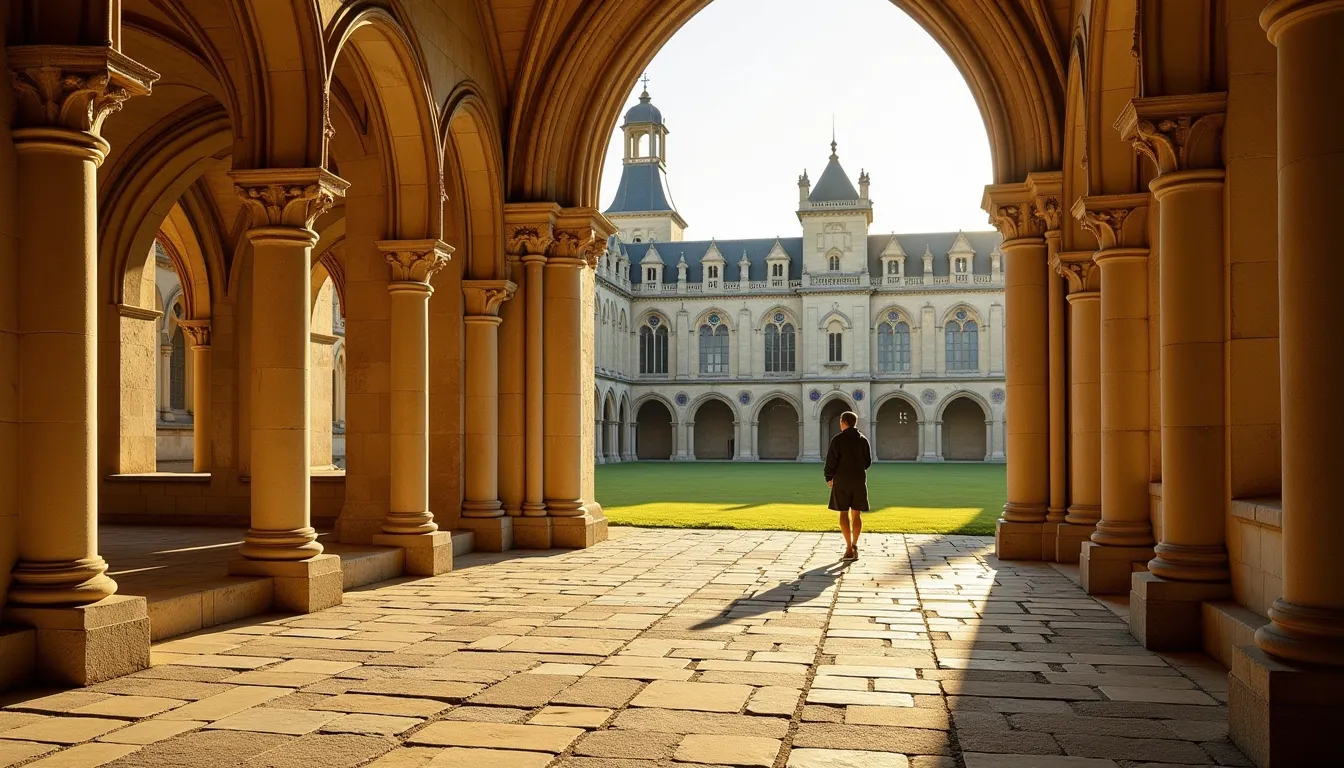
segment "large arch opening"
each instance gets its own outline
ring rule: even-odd
[[[769,400],[762,405],[757,417],[757,455],[760,460],[797,460],[800,454],[799,435],[799,414],[793,404],[781,397],[777,397]]]
[[[820,426],[820,456],[824,458],[827,454],[830,442],[841,430],[840,417],[845,412],[853,409],[844,399],[836,398],[826,403],[822,408],[819,420]]]
[[[912,404],[901,397],[891,397],[879,407],[875,421],[876,451],[878,460],[897,461],[912,461],[918,459],[919,451],[918,416]]]
[[[985,461],[987,454],[987,429],[985,412],[977,402],[969,397],[957,397],[947,405],[943,412],[942,421],[942,445],[943,459],[951,461]]]
[[[670,460],[674,449],[672,414],[664,403],[658,400],[649,400],[640,406],[636,416],[637,426],[636,443],[637,459],[642,460]]]
[[[734,415],[731,408],[721,400],[712,397],[698,407],[693,418],[694,425],[694,452],[696,459],[725,460],[731,459],[735,450],[734,431]]]

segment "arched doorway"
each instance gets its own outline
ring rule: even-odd
[[[696,459],[706,459],[723,460],[732,458],[734,447],[734,416],[731,408],[721,400],[709,399],[697,408],[694,417],[694,452]]]
[[[824,458],[828,451],[830,440],[840,432],[840,415],[851,408],[848,403],[838,398],[830,401],[823,407],[820,418],[820,455]]]
[[[917,459],[919,450],[918,417],[912,405],[901,397],[891,397],[878,410],[875,429],[877,458],[881,460],[912,461]]]
[[[637,413],[636,451],[638,460],[670,460],[674,449],[672,415],[666,405],[657,400],[650,400],[641,406]]]
[[[758,458],[764,460],[797,460],[799,456],[799,415],[795,407],[785,399],[777,397],[766,402],[761,408],[758,414],[757,439],[756,443]]]
[[[981,406],[969,397],[958,397],[947,405],[943,412],[942,423],[942,437],[943,459],[953,461],[983,461],[987,453],[985,414]]]

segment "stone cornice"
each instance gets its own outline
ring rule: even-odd
[[[514,295],[517,287],[515,283],[505,280],[464,280],[463,285],[465,304],[465,315],[470,316],[497,316],[500,306]]]
[[[1147,216],[1150,195],[1146,193],[1129,194],[1085,196],[1078,199],[1072,209],[1072,214],[1086,230],[1097,238],[1100,250],[1119,248],[1148,248],[1148,225]]]
[[[1093,252],[1060,252],[1051,259],[1050,265],[1054,272],[1066,280],[1070,294],[1100,291],[1101,272],[1093,260]]]
[[[1179,171],[1222,168],[1222,138],[1227,98],[1226,92],[1187,95],[1133,98],[1122,110],[1114,125],[1123,139],[1130,142],[1138,153],[1153,162],[1159,176]]]
[[[108,46],[10,46],[5,52],[12,83],[17,95],[16,123],[23,128],[61,128],[100,136],[103,121],[111,114],[121,109],[127,98],[149,94],[158,74]]]
[[[234,182],[235,193],[245,204],[250,213],[252,227],[287,227],[311,229],[314,221],[333,206],[336,198],[344,195],[350,183],[322,168],[299,168],[295,169],[248,169],[231,171],[229,175]]]
[[[434,275],[449,263],[454,248],[440,240],[434,239],[403,241],[379,241],[375,244],[391,268],[393,282],[403,283],[408,282],[428,284]]]

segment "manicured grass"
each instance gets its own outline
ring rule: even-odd
[[[830,496],[822,475],[821,463],[640,462],[596,467],[596,496],[611,524],[656,527],[838,531],[838,515],[826,508]],[[865,532],[991,534],[1006,498],[1006,469],[1004,464],[949,463],[945,464],[874,464],[867,475],[872,511],[864,515]]]

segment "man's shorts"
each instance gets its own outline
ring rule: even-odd
[[[838,486],[832,487],[830,496],[829,509],[842,512],[852,509],[862,511],[869,511],[869,504],[866,485],[856,489],[842,488]]]

